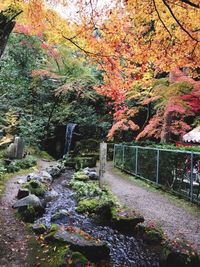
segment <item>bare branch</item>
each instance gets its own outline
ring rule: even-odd
[[[185,3],[195,8],[200,8],[200,5],[194,3],[188,0],[180,0],[180,1]]]
[[[152,0],[153,2],[154,7],[159,19],[161,22],[163,26],[169,34],[172,38],[172,34],[171,33],[165,24],[161,17],[156,5],[155,0]]]
[[[167,8],[174,19],[182,30],[193,40],[197,42],[200,42],[200,41],[193,36],[191,34],[180,22],[174,14],[171,8],[167,2],[166,0],[162,0],[162,1]]]

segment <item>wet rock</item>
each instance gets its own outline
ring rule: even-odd
[[[98,180],[98,176],[96,170],[94,169],[92,169],[88,167],[87,167],[83,169],[83,172],[88,176],[90,180]]]
[[[30,194],[30,195],[19,200],[15,202],[15,204],[11,207],[16,208],[26,207],[29,206],[42,208],[42,204],[40,200],[36,195]]]
[[[60,220],[61,221],[67,221],[69,217],[69,214],[67,210],[63,209],[60,210],[54,214],[52,215],[51,219],[52,223],[54,221]]]
[[[79,252],[86,256],[89,259],[93,261],[109,258],[109,254],[110,250],[109,249],[105,243],[98,240],[93,239],[93,238],[84,232],[77,228],[72,228],[74,229],[66,230],[60,230],[54,234],[54,239],[60,241],[58,242],[63,242],[69,245],[71,249]]]
[[[56,190],[50,190],[52,191],[47,191],[44,195],[44,202],[47,203],[55,200],[58,199],[59,195],[58,192],[54,191]]]
[[[27,180],[28,182],[33,180],[34,181],[40,181],[40,177],[38,173],[29,173],[27,176]]]
[[[28,196],[29,194],[29,190],[24,188],[20,188],[18,191],[17,198],[20,199],[21,199]]]
[[[40,174],[41,180],[39,180],[43,183],[50,184],[53,182],[53,177],[46,171],[41,171]]]
[[[47,172],[54,178],[56,178],[60,176],[62,174],[63,170],[63,166],[59,163],[58,163],[54,165],[49,167],[48,169],[47,167]]]
[[[28,174],[27,179],[28,183],[30,181],[38,181],[42,183],[49,184],[51,184],[53,181],[53,177],[46,171],[42,171],[39,173],[32,173]]]
[[[33,228],[33,231],[37,234],[41,234],[45,233],[47,229],[45,225],[43,224],[34,224],[32,230]]]

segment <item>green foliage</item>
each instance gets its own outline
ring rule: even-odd
[[[79,201],[81,198],[88,197],[86,198],[91,197],[89,198],[100,196],[103,194],[103,191],[101,190],[96,182],[87,182],[87,183],[80,181],[73,180],[69,183],[76,192],[75,196]]]
[[[70,50],[60,48],[60,57],[57,63],[54,59],[48,57],[48,53],[41,48],[41,44],[38,38],[33,36],[26,36],[14,33],[10,38],[4,55],[1,59],[0,66],[0,96],[2,104],[0,108],[0,128],[4,129],[6,133],[17,134],[23,137],[27,145],[32,146],[42,146],[45,140],[54,137],[56,125],[65,125],[69,122],[73,122],[83,126],[88,130],[83,135],[94,135],[95,132],[99,138],[105,137],[111,124],[111,115],[108,114],[110,110],[106,105],[107,101],[105,98],[97,94],[93,88],[96,83],[97,72],[94,67],[91,67],[83,61],[81,63]],[[59,74],[60,78],[54,79],[47,75],[40,75],[39,69],[47,69],[48,66],[49,73]],[[6,114],[12,114],[12,118],[16,118],[16,124],[12,125],[6,118]],[[55,94],[61,89],[61,94]],[[39,75],[32,75],[38,71]]]
[[[37,162],[36,158],[31,156],[27,156],[26,158],[19,160],[13,160],[6,168],[8,173],[19,171],[21,169],[26,169],[31,167],[37,164]]]

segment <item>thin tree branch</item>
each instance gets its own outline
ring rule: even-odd
[[[188,0],[179,0],[182,2],[186,3],[186,4],[191,6],[195,8],[200,8],[200,5],[194,3]]]
[[[163,26],[169,34],[172,38],[172,35],[168,28],[167,27],[162,19],[158,10],[156,4],[155,0],[152,0],[153,2],[154,7],[159,19],[161,22]]]
[[[199,40],[192,36],[188,30],[186,29],[185,28],[176,17],[173,12],[171,8],[167,2],[166,0],[162,0],[162,1],[167,8],[174,19],[182,30],[193,40],[197,42],[200,42]]]

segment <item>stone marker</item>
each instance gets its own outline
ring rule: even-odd
[[[102,180],[104,176],[106,170],[107,154],[107,143],[104,143],[104,142],[100,144],[100,160],[99,175],[99,186],[102,187]]]
[[[13,159],[22,159],[24,155],[24,142],[22,138],[20,137],[15,137],[14,141],[15,142],[10,144],[7,150],[7,154],[8,158]]]

